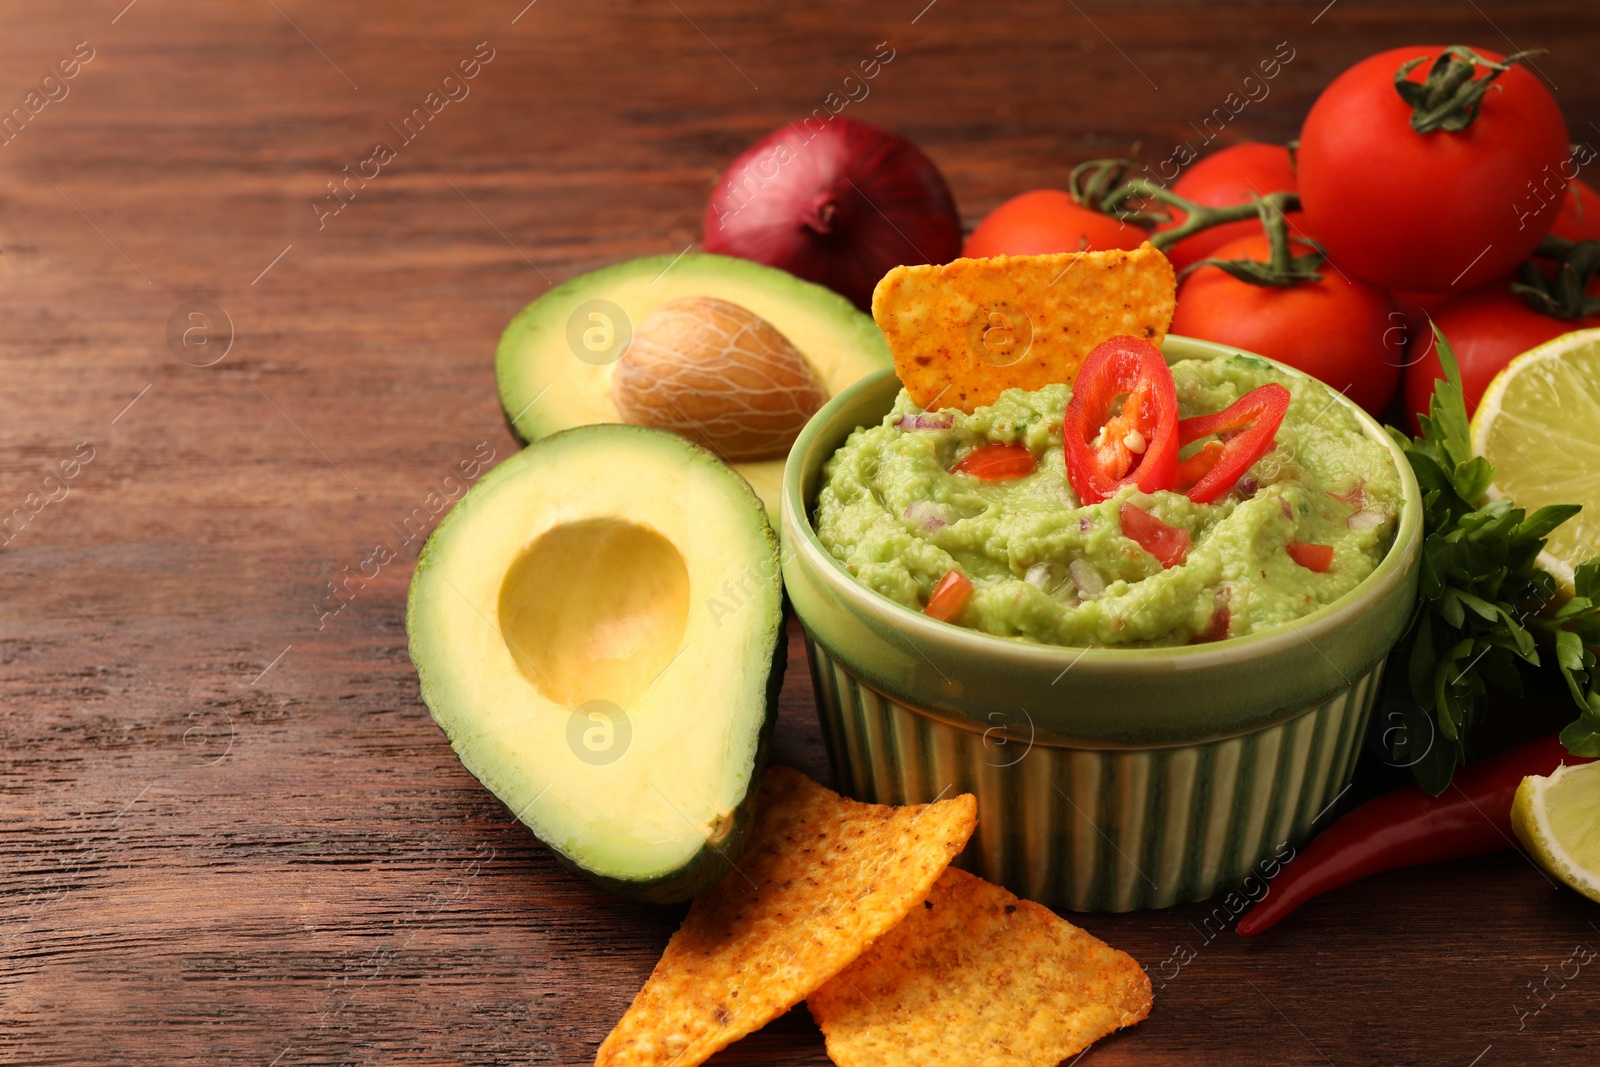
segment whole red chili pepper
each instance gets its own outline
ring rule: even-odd
[[[1265,896],[1236,924],[1239,935],[1252,936],[1270,928],[1307,900],[1349,883],[1379,873],[1517,848],[1509,816],[1515,791],[1525,775],[1550,775],[1562,762],[1572,765],[1591,761],[1568,753],[1555,734],[1463,768],[1442,795],[1433,797],[1415,785],[1408,785],[1359,805],[1319,835],[1286,865]]]

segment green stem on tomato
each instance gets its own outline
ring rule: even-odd
[[[1546,51],[1541,49],[1516,52],[1497,63],[1464,46],[1454,45],[1443,49],[1423,82],[1412,81],[1409,76],[1412,70],[1428,60],[1426,56],[1407,61],[1398,68],[1395,75],[1395,87],[1402,100],[1413,109],[1410,125],[1418,133],[1464,130],[1476,120],[1483,98],[1495,80],[1517,62]],[[1488,72],[1481,78],[1476,76],[1479,66]]]
[[[1155,202],[1183,213],[1183,220],[1172,229],[1153,233],[1149,239],[1156,248],[1164,251],[1186,238],[1214,226],[1257,217],[1259,210],[1253,201],[1221,207],[1201,204],[1147,179],[1126,177],[1133,161],[1124,159],[1098,159],[1079,164],[1069,175],[1069,193],[1082,205],[1125,221],[1146,225],[1172,221],[1172,214],[1128,208],[1129,202]],[[1300,207],[1298,194],[1293,192],[1274,192],[1266,195],[1283,211],[1297,211]]]
[[[1530,259],[1519,267],[1519,281],[1511,285],[1511,291],[1521,295],[1532,310],[1554,318],[1572,321],[1600,313],[1600,297],[1588,294],[1589,281],[1600,275],[1600,241],[1588,240],[1575,242],[1552,234],[1545,237],[1536,251],[1537,256],[1553,261],[1557,270],[1553,278],[1547,278]]]
[[[1185,268],[1184,275],[1204,266],[1217,267],[1236,279],[1252,284],[1276,288],[1287,288],[1306,282],[1320,281],[1322,276],[1317,270],[1326,260],[1325,252],[1314,242],[1301,237],[1300,242],[1312,248],[1311,252],[1295,255],[1292,248],[1285,211],[1285,203],[1298,204],[1298,196],[1292,193],[1276,192],[1253,198],[1251,202],[1243,206],[1251,208],[1260,218],[1269,242],[1269,258],[1265,262],[1246,259],[1231,260],[1215,258],[1202,259]],[[1231,209],[1210,209],[1218,211]]]
[[[1121,221],[1131,223],[1148,229],[1171,220],[1170,214],[1140,209],[1129,210],[1122,205],[1129,198],[1122,194],[1123,187],[1131,180],[1126,178],[1127,173],[1134,164],[1132,160],[1116,158],[1090,160],[1076,166],[1069,174],[1068,191],[1077,203],[1094,211],[1114,216]]]

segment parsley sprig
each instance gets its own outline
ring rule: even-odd
[[[1424,530],[1417,610],[1389,662],[1405,670],[1412,699],[1435,726],[1433,731],[1398,730],[1392,753],[1401,765],[1410,765],[1421,787],[1437,796],[1467,759],[1466,733],[1483,716],[1488,690],[1521,694],[1519,662],[1538,667],[1541,660],[1534,633],[1542,632],[1554,641],[1557,662],[1581,714],[1561,734],[1562,743],[1576,755],[1600,755],[1600,680],[1591,646],[1600,644],[1600,558],[1575,568],[1575,596],[1557,607],[1556,582],[1536,561],[1550,533],[1580,511],[1580,504],[1548,505],[1528,514],[1511,501],[1485,499],[1495,471],[1485,458],[1473,454],[1459,368],[1447,340],[1435,327],[1436,344],[1445,377],[1438,382],[1419,438],[1389,428],[1410,462],[1423,492]]]

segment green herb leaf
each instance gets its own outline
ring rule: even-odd
[[[1415,779],[1421,788],[1433,795],[1439,795],[1448,787],[1456,767],[1464,762],[1462,746],[1457,742],[1437,737],[1434,744],[1423,757],[1411,766]]]
[[[1594,654],[1587,652],[1576,633],[1562,630],[1556,634],[1556,643],[1558,662],[1561,667],[1570,677],[1586,670],[1592,661]]]
[[[1581,505],[1567,504],[1544,506],[1525,518],[1517,527],[1516,537],[1545,540],[1559,525],[1581,512]]]
[[[1575,570],[1575,576],[1574,581],[1576,593],[1579,597],[1594,599],[1600,599],[1600,560],[1592,560],[1578,566]]]

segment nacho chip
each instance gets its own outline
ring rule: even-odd
[[[1037,389],[1053,382],[1071,383],[1085,358],[1096,346],[1114,336],[1131,335],[1161,346],[1174,312],[1176,280],[1171,263],[1147,242],[1136,249],[956,260],[946,265],[896,266],[880,280],[873,295],[872,313],[889,344],[898,376],[912,399],[923,408],[956,408],[968,412],[991,403],[1007,388]]]
[[[918,906],[952,858],[960,852],[976,825],[976,800],[969,794],[932,804],[895,807],[846,800],[791,769],[773,765],[762,780],[755,826],[733,872],[695,900],[645,985],[597,1053],[596,1067],[643,1065],[694,1067],[727,1045],[784,1013],[853,961],[867,946]]]
[[[924,902],[843,972],[810,996],[807,1004],[825,1036],[829,1057],[840,1067],[968,1067],[975,1064],[1055,1066],[1107,1034],[1145,1019],[1152,1003],[1150,978],[1130,956],[1109,946],[1043,908],[967,872],[947,869]]]

